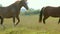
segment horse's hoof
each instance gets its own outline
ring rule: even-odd
[[[40,21],[39,23],[41,23]]]
[[[58,23],[59,25],[59,22]]]
[[[14,27],[16,27],[16,24],[14,24]]]
[[[38,22],[41,23],[41,21]]]
[[[44,24],[45,24],[45,23],[44,22]]]

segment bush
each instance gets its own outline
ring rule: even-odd
[[[32,9],[29,10],[25,12],[24,11],[24,15],[34,15],[39,14],[40,10],[30,10]]]

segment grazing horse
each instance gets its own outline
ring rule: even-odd
[[[0,7],[0,14],[1,24],[2,26],[4,18],[13,18],[13,22],[15,26],[16,25],[20,22],[19,15],[20,11],[22,6],[26,8],[28,10],[29,9],[27,5],[26,1],[22,0],[21,1],[17,1],[9,6],[5,7]],[[15,21],[15,17],[18,21],[16,24]]]
[[[39,22],[41,22],[42,20],[42,14],[44,16],[43,20],[44,25],[45,23],[45,21],[49,16],[54,17],[59,17],[59,20],[58,25],[60,22],[60,7],[56,7],[48,6],[47,7],[43,7],[41,10],[39,17]]]

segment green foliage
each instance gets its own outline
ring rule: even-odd
[[[31,8],[32,9],[28,9],[30,10],[24,12],[23,15],[34,15],[39,14],[40,10],[35,10]]]

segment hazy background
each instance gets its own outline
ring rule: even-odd
[[[29,0],[27,1],[29,8],[37,9],[40,9],[44,6],[60,6],[60,0]],[[10,5],[19,0],[0,0],[0,4],[3,4],[1,5],[5,7]]]

